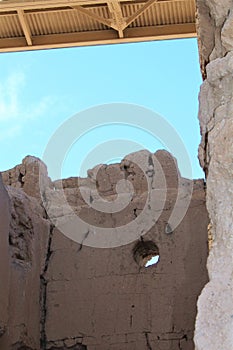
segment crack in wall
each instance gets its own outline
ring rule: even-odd
[[[89,229],[85,234],[81,242],[80,241],[80,245],[79,248],[77,252],[80,252],[82,250],[84,242],[87,238],[90,233]]]
[[[186,334],[181,338],[179,339],[179,343],[178,344],[179,350],[182,350],[183,348],[181,343],[183,339],[184,340],[187,342],[188,340],[188,337]]]
[[[48,282],[46,278],[46,273],[48,269],[49,261],[51,257],[52,253],[51,249],[52,239],[53,235],[54,225],[50,225],[50,231],[48,241],[47,251],[44,268],[43,272],[40,277],[40,300],[41,314],[41,318],[40,322],[41,330],[40,344],[41,350],[46,350],[46,345],[47,341],[45,325],[46,324],[47,310],[47,286]]]
[[[145,334],[146,341],[146,345],[148,350],[153,350],[151,345],[150,342],[149,337],[147,332],[143,333]]]
[[[205,133],[204,149],[204,167],[203,169],[205,173],[205,176],[207,179],[208,175],[208,132]]]

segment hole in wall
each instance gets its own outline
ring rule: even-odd
[[[148,263],[145,264],[145,267],[150,267],[148,266],[156,265],[158,263],[159,259],[159,255],[155,255],[157,256],[150,257],[152,258],[146,262]]]
[[[146,241],[142,240],[137,242],[133,249],[133,253],[134,259],[139,266],[142,267],[149,267],[155,265],[159,262],[160,255],[159,254],[159,249],[157,245],[151,240]]]

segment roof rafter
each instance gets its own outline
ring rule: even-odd
[[[23,10],[17,10],[18,17],[23,31],[26,39],[27,45],[31,46],[32,44],[31,32]]]
[[[72,8],[89,17],[92,19],[97,21],[107,26],[111,27],[112,22],[111,20],[100,16],[91,11],[86,9],[81,6],[72,6]]]
[[[121,6],[118,0],[107,0],[108,7],[111,14],[113,18],[113,22],[112,27],[117,30],[120,38],[122,38],[124,37],[123,30],[127,27],[126,22],[126,21],[123,16]]]
[[[121,6],[119,2],[118,1],[120,0],[108,0],[107,2],[109,9],[109,10],[112,15],[113,20],[102,17],[87,9],[81,6],[77,5],[76,6],[72,6],[72,8],[93,19],[101,23],[118,31],[120,39],[124,37],[123,30],[128,27],[128,26],[148,9],[156,2],[159,0],[147,0],[145,4],[141,7],[131,16],[126,19],[123,16]]]
[[[159,0],[149,0],[139,9],[131,16],[126,20],[126,27],[127,27],[134,21],[143,13],[151,7],[154,3],[158,1]]]
[[[56,8],[68,7],[77,6],[94,6],[102,4],[106,4],[106,0],[46,0],[28,1],[22,0],[14,1],[9,0],[5,1],[1,1],[0,4],[0,12],[3,12],[14,11],[18,9],[27,10],[43,9]],[[121,2],[127,2],[129,3],[134,1],[132,0],[121,0]]]

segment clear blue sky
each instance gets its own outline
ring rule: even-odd
[[[62,49],[29,52],[0,54],[0,113],[1,131],[0,135],[1,163],[1,170],[6,170],[20,163],[23,157],[30,154],[41,158],[48,141],[56,130],[66,119],[83,110],[96,105],[117,102],[122,102],[140,105],[153,110],[163,116],[176,130],[183,141],[192,161],[193,178],[204,177],[197,158],[197,153],[200,136],[198,118],[198,94],[201,82],[199,66],[197,43],[196,39],[175,40],[104,46]],[[68,155],[62,171],[62,177],[76,176],[79,163],[83,161],[88,153],[99,143],[111,138],[127,138],[140,143],[153,152],[161,146],[136,129],[120,125],[118,128],[104,127],[94,131],[82,142],[77,142]],[[106,161],[100,155],[93,166]],[[125,150],[124,156],[129,152]]]

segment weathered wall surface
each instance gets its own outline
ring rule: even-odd
[[[199,158],[202,166],[206,173],[207,183],[207,207],[212,225],[213,245],[208,260],[208,269],[210,281],[204,289],[198,302],[198,312],[195,335],[196,350],[233,349],[233,254],[233,223],[233,144],[232,140],[233,130],[233,0],[197,0],[199,45],[203,77],[206,78],[201,88],[199,118],[201,127],[202,139],[199,151]]]
[[[53,217],[49,219],[38,198],[40,160],[28,156],[21,165],[2,174],[10,199],[11,221],[9,235],[9,246],[11,257],[9,307],[9,320],[0,319],[5,325],[6,331],[0,339],[0,349],[29,350],[49,349],[90,350],[194,350],[193,337],[197,298],[207,281],[206,261],[207,257],[207,233],[208,217],[205,207],[205,194],[203,180],[193,181],[194,189],[188,211],[180,225],[172,232],[166,232],[167,223],[177,197],[177,187],[179,176],[174,159],[166,152],[157,152],[156,156],[165,174],[167,191],[164,209],[158,220],[138,242],[143,245],[146,241],[153,241],[159,249],[160,260],[158,264],[147,268],[137,263],[134,258],[135,241],[119,247],[105,249],[86,246],[87,235],[80,243],[72,241],[53,226],[57,220],[66,218],[70,221],[67,205],[60,201],[61,184],[64,190],[66,198],[73,211],[85,220],[102,228],[121,226],[139,217],[144,207],[148,193],[144,175],[135,164],[126,159],[120,164],[98,167],[98,172],[95,178],[95,169],[91,170],[87,179],[71,178],[53,183],[47,178],[45,166],[43,172],[44,181],[47,185],[47,205],[46,209]],[[116,183],[123,179],[128,179],[133,185],[135,194],[126,208],[118,213],[101,213],[91,208],[83,199],[81,193],[82,186],[88,192],[94,205],[96,199],[91,189],[96,188],[104,200],[112,201],[116,199]],[[191,182],[183,179],[182,184],[184,198],[189,193]],[[162,182],[156,176],[151,183],[159,188]],[[157,198],[151,199],[162,205],[159,193]],[[156,174],[156,169],[149,168],[150,174]],[[141,153],[139,157],[143,157],[147,160],[148,154]],[[80,234],[80,227],[75,227],[76,232]]]
[[[9,280],[10,267],[9,264],[9,253],[8,240],[10,220],[9,205],[9,198],[2,182],[1,174],[0,176],[0,235],[0,279],[1,283],[0,294],[0,316],[1,314],[0,321],[0,337],[4,335],[6,331],[8,322],[8,310]],[[4,289],[3,286],[3,280],[4,282]]]
[[[9,278],[1,279],[1,292],[7,292],[7,300],[5,301],[1,298],[1,305],[7,305],[7,320],[6,331],[0,339],[0,349],[12,349],[16,350],[21,349],[40,349],[41,319],[41,293],[42,289],[41,278],[45,265],[47,248],[50,229],[50,223],[44,217],[45,213],[42,207],[38,204],[36,199],[28,196],[20,189],[7,188],[10,199],[10,206],[9,211],[6,216],[10,214],[10,222],[9,227],[5,233],[7,240],[4,250],[1,256],[1,262],[5,265],[7,260],[3,256],[9,251],[10,259],[10,269]],[[1,322],[4,314],[0,313]]]

